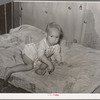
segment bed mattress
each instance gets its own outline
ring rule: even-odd
[[[65,64],[60,66],[55,66],[55,71],[51,74],[50,75],[47,73],[43,76],[37,75],[34,71],[34,69],[30,71],[23,72],[13,73],[9,80],[10,83],[17,87],[20,87],[31,92],[42,93],[90,93],[94,91],[100,84],[100,51],[85,47],[76,43],[72,43],[70,47],[66,46],[66,41],[64,40],[62,40],[61,45],[61,54],[63,62],[65,62]],[[33,42],[35,43],[39,41],[45,36],[45,32],[44,32],[40,29],[37,28],[33,26],[27,25],[22,25],[19,27],[11,30],[9,34],[6,34],[2,36],[0,36],[0,78],[2,78],[3,80],[5,68],[15,66],[15,65],[23,63],[22,59],[20,55],[21,51],[27,42],[27,36],[31,36],[31,42]]]

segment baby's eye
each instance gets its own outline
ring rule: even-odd
[[[51,37],[53,37],[52,35]]]

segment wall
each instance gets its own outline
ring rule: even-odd
[[[15,1],[13,0],[0,0],[0,5],[2,5],[8,3]]]
[[[19,7],[21,7],[19,2],[14,2],[13,5],[13,27],[19,27],[17,26],[21,25],[21,8]]]
[[[100,2],[98,3],[88,3],[87,8],[85,12],[86,12],[86,19],[85,17],[86,24],[85,22],[86,26],[85,24],[86,29],[85,27],[84,43],[83,42],[84,45],[92,48],[99,49],[100,51]]]
[[[9,2],[3,2],[1,6],[0,4],[0,34],[4,34],[9,32],[9,31],[13,26],[13,13],[12,6],[12,2],[7,3]],[[3,4],[4,3],[6,4]]]
[[[81,38],[80,40],[81,34],[83,21],[82,21],[84,16],[84,12],[86,7],[86,4],[81,2],[79,3],[60,2],[37,2],[39,3],[35,2],[22,2],[22,24],[28,24],[33,25],[41,29],[45,30],[45,28],[47,24],[48,23],[54,21],[58,23],[62,28],[64,33],[65,39],[67,39],[69,41],[73,41],[73,39],[77,39],[80,44],[81,42]]]
[[[99,25],[100,27],[100,22],[99,17],[100,19],[100,12],[99,14],[100,8],[100,1],[99,3],[89,2],[90,3],[84,2],[37,2],[23,2],[21,3],[22,7],[22,24],[28,24],[33,25],[41,29],[45,30],[46,24],[52,21],[58,22],[57,23],[62,27],[64,34],[64,38],[69,41],[73,41],[73,39],[76,39],[78,42],[79,43],[84,45],[85,46],[100,50],[100,30]]]

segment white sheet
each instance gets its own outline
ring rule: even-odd
[[[34,90],[39,93],[41,92],[44,93],[91,93],[96,87],[100,85],[100,51],[91,49],[78,44],[73,43],[70,48],[66,47],[66,42],[64,39],[61,43],[62,55],[63,61],[67,63],[68,65],[59,66],[55,66],[56,68],[54,72],[50,75],[47,74],[43,76],[40,76],[34,73],[34,70],[29,71],[25,72],[20,72],[12,74],[12,76],[9,81],[12,84],[18,87],[20,87],[32,92],[34,92]],[[9,35],[8,34],[5,40],[3,36],[4,41],[3,39],[2,43],[6,44],[4,45],[3,46],[0,42],[0,77],[3,78],[5,68],[8,67],[13,66],[17,64],[23,63],[23,62],[20,55],[21,51],[23,48],[26,42],[25,42],[28,35],[32,36],[33,41],[37,42],[38,41],[44,37],[43,31],[39,29],[29,25],[23,25],[15,29],[11,30],[11,31]],[[37,41],[34,40],[35,36],[37,38],[40,38],[36,40]],[[40,37],[38,36],[40,33]],[[15,37],[14,38],[14,39],[11,38]],[[2,36],[1,39],[2,40]]]

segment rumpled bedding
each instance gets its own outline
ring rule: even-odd
[[[59,66],[56,65],[55,67],[55,71],[51,74],[50,75],[47,73],[43,76],[37,75],[34,71],[34,69],[30,71],[23,72],[13,73],[10,79],[9,78],[9,82],[17,87],[20,87],[27,90],[31,92],[42,93],[89,93],[93,92],[95,88],[97,88],[100,84],[100,51],[85,47],[76,43],[72,43],[70,47],[67,46],[65,40],[62,40],[61,44],[61,51],[62,61],[65,62],[63,65]],[[4,72],[6,67],[12,67],[16,65],[24,63],[23,62],[21,55],[22,51],[26,43],[32,42],[36,43],[43,39],[45,35],[45,32],[43,31],[42,30],[30,25],[22,25],[18,27],[10,30],[9,34],[1,35],[0,38],[0,78],[3,78],[4,76]]]

